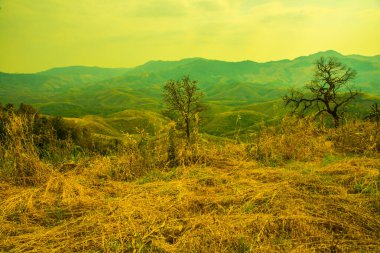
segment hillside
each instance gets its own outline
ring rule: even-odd
[[[97,67],[76,66],[72,66],[68,67],[59,67],[50,69],[43,71],[37,73],[41,75],[59,77],[66,80],[70,82],[82,83],[95,82],[111,78],[125,74],[129,69],[125,68],[103,68]]]
[[[79,166],[76,170],[63,175],[53,174],[47,183],[35,189],[15,187],[5,183],[0,183],[2,213],[0,217],[2,225],[1,235],[9,237],[0,239],[0,249],[15,252],[25,252],[31,249],[39,252],[92,251],[115,252],[194,252],[313,252],[377,252],[380,248],[378,239],[380,230],[379,217],[374,208],[378,203],[365,188],[357,188],[360,181],[372,183],[378,172],[374,167],[379,166],[379,160],[355,158],[336,161],[319,167],[317,163],[295,164],[278,168],[258,168],[255,164],[234,162],[224,165],[205,167],[194,166],[166,172],[154,172],[135,182],[120,182],[101,178],[110,165],[108,160],[93,160],[88,167]]]
[[[125,110],[120,112],[101,117],[101,116],[92,115],[88,115],[80,118],[66,118],[67,120],[72,121],[82,126],[87,127],[96,133],[108,136],[117,137],[121,137],[125,134],[137,134],[143,130],[150,134],[154,134],[161,130],[168,121],[160,114],[155,112],[142,110]]]
[[[241,123],[243,129],[261,121],[269,121],[273,119],[276,108],[281,108],[280,99],[287,91],[288,87],[302,87],[313,77],[313,64],[320,56],[335,57],[357,71],[357,77],[354,82],[355,87],[364,93],[363,97],[371,97],[370,102],[360,99],[352,106],[351,111],[360,113],[366,110],[371,102],[379,101],[380,91],[380,56],[371,57],[356,55],[344,56],[332,50],[294,59],[261,63],[251,61],[233,62],[228,62],[198,58],[191,58],[178,61],[151,61],[131,69],[110,69],[95,67],[85,67],[79,66],[56,68],[33,74],[12,74],[0,73],[0,100],[2,104],[9,103],[17,104],[22,102],[34,105],[44,114],[57,115],[68,117],[81,117],[87,115],[97,115],[102,117],[126,110],[141,110],[159,113],[164,109],[161,96],[163,84],[170,79],[178,79],[187,74],[199,82],[199,86],[205,95],[204,102],[208,105],[209,110],[204,117],[208,119],[203,129],[210,134],[221,134],[234,131],[237,114],[244,114]],[[282,108],[280,114],[285,113]]]
[[[73,161],[71,156],[63,163],[52,163],[38,158],[28,140],[25,128],[14,127],[13,133],[20,133],[7,142],[6,152],[0,154],[0,220],[0,251],[11,252],[227,252],[378,252],[380,248],[380,178],[379,137],[374,141],[373,134],[377,131],[375,124],[368,122],[352,122],[346,127],[322,131],[309,121],[288,119],[278,132],[259,132],[260,138],[247,144],[234,144],[231,140],[215,141],[203,139],[196,146],[186,147],[177,142],[176,147],[178,166],[172,167],[167,162],[168,141],[167,132],[160,138],[140,140],[126,136],[123,148],[112,156],[85,156]],[[108,123],[96,116],[82,119],[98,124],[103,130],[118,117],[131,117],[134,112],[123,112],[113,116]],[[372,144],[379,144],[377,151]],[[26,140],[26,146],[19,139]]]
[[[43,113],[54,115],[60,115],[64,116],[68,115],[75,116],[88,114],[88,111],[84,109],[80,103],[74,103],[70,98],[65,99],[62,94],[72,94],[81,88],[86,87],[102,80],[109,79],[126,73],[129,69],[110,69],[95,67],[72,66],[72,67],[55,68],[33,74],[16,74],[0,73],[0,100],[2,104],[11,103],[16,104],[23,103],[32,104],[40,108]]]
[[[311,118],[287,117],[270,119],[277,124],[268,125],[262,124],[272,110],[279,115],[282,109],[277,101],[255,104],[264,113],[255,115],[253,110],[240,108],[234,112],[221,112],[222,118],[208,119],[220,136],[230,134],[231,139],[194,132],[194,142],[189,144],[182,134],[157,113],[143,110],[127,110],[101,117],[97,115],[66,119],[36,116],[32,109],[0,108],[0,228],[0,252],[222,252],[378,252],[380,248],[380,143],[379,126],[376,122],[357,119],[348,121],[337,128],[326,128]],[[258,127],[256,131],[241,143],[238,129]],[[83,125],[95,130],[96,134],[89,132]],[[243,119],[252,120],[247,125]],[[366,102],[371,97],[362,97]]]

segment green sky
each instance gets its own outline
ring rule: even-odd
[[[201,57],[232,61],[246,60],[265,61],[296,57],[330,49],[336,50],[344,54],[380,55],[380,0],[285,0],[279,1],[273,0],[35,0],[0,0],[0,72],[33,72],[56,66],[81,65],[112,67],[128,67],[138,65],[150,60],[176,60],[189,57]]]

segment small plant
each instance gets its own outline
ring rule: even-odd
[[[241,116],[239,113],[236,118],[235,126],[234,137],[235,143],[239,143],[240,134],[241,128]]]
[[[323,158],[322,162],[322,166],[325,166],[338,161],[342,160],[343,159],[339,156],[338,156],[331,154],[326,154]]]

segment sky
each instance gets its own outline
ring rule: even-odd
[[[25,73],[39,71],[54,67],[77,65],[108,67],[133,67],[151,60],[176,60],[193,57],[199,57],[229,61],[253,60],[260,62],[293,58],[327,50],[335,50],[343,54],[380,55],[380,0],[231,0],[0,0],[0,72]]]

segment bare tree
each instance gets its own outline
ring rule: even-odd
[[[336,58],[330,58],[326,59],[322,57],[315,63],[314,77],[310,83],[305,86],[306,94],[299,90],[291,89],[288,94],[283,97],[285,104],[293,106],[293,114],[297,111],[301,113],[302,115],[309,112],[314,112],[316,117],[323,113],[327,113],[333,118],[335,127],[338,127],[345,108],[358,94],[358,91],[351,88],[350,83],[356,76],[356,71],[339,62]]]
[[[185,76],[180,80],[170,80],[166,82],[163,93],[165,101],[170,112],[175,115],[177,121],[183,125],[185,129],[186,137],[188,143],[189,143],[191,134],[191,129],[193,125],[195,115],[200,112],[204,110],[204,108],[200,102],[203,95],[199,90],[197,86],[197,81],[189,79],[189,76]]]

